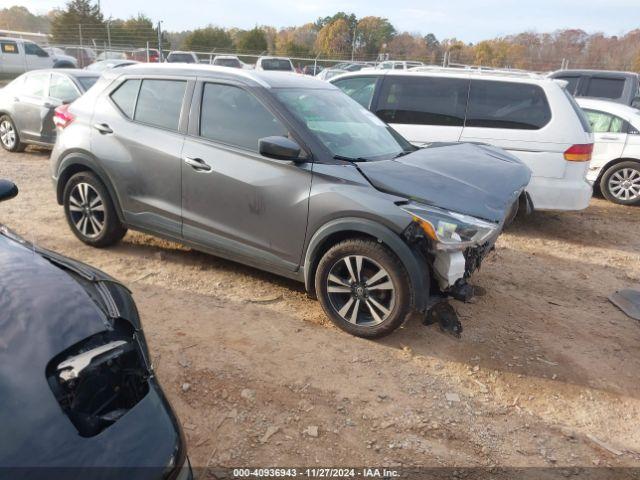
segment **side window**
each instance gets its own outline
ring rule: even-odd
[[[110,95],[112,100],[118,107],[128,118],[133,119],[134,111],[141,80],[127,80],[119,86],[117,90]]]
[[[144,79],[141,85],[134,115],[134,120],[163,128],[174,130],[178,129],[181,111],[187,82],[180,80],[158,80]]]
[[[253,95],[238,87],[211,83],[207,83],[204,87],[202,102],[200,122],[200,136],[215,141],[236,146],[257,152],[259,139],[270,136],[288,136],[287,129]]]
[[[399,63],[395,63],[393,68],[398,70],[402,70],[404,69],[404,65],[402,63],[398,62]]]
[[[580,78],[579,76],[562,76],[558,77],[554,77],[556,78],[568,82],[568,85],[566,86],[566,90],[573,95],[575,95],[576,91]]]
[[[468,92],[469,81],[465,79],[451,78],[441,78],[422,76],[388,76],[384,79],[376,114],[387,123],[450,126],[463,126]]]
[[[2,53],[7,54],[18,54],[18,48],[16,43],[11,41],[2,41],[4,42],[0,42],[0,46]]]
[[[42,97],[45,93],[49,77],[49,73],[40,73],[42,74],[35,73],[27,76],[25,80],[23,85],[22,92],[26,95],[37,97]]]
[[[624,89],[625,81],[624,79],[592,77],[589,82],[585,96],[592,97],[617,99],[621,97]]]
[[[544,127],[551,120],[551,112],[543,89],[537,85],[497,81],[479,80],[472,80],[469,95],[469,102],[465,126],[470,127],[534,130]]]
[[[50,81],[49,90],[49,96],[60,100],[65,103],[70,102],[78,98],[80,94],[77,88],[69,78],[65,76],[57,74],[53,74]]]
[[[626,133],[628,125],[622,118],[601,111],[591,110],[584,110],[594,133]]]
[[[374,93],[377,77],[357,77],[336,81],[334,84],[349,96],[368,109],[370,106],[372,98]]]
[[[25,53],[28,55],[34,55],[43,57],[47,57],[48,55],[43,49],[36,44],[31,42],[26,42],[24,43],[25,49]]]

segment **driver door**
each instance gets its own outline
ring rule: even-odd
[[[288,128],[257,96],[243,87],[224,83],[205,82],[197,85],[190,118],[189,133],[184,144],[182,161],[182,230],[184,238],[213,251],[245,263],[288,272],[296,271],[300,263],[306,231],[309,197],[312,174],[312,163],[297,163],[264,157],[258,151],[258,139],[270,136],[289,136]]]
[[[48,53],[36,44],[32,42],[24,42],[27,70],[32,70],[43,69],[52,67],[53,63]]]

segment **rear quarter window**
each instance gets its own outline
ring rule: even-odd
[[[551,118],[551,112],[544,90],[537,85],[502,81],[478,80],[471,80],[469,96],[469,101],[465,126],[470,127],[498,128],[507,129],[536,130],[541,128],[548,124]]]
[[[136,101],[140,85],[140,80],[127,80],[121,84],[110,96],[112,100],[122,112],[126,116],[131,119],[133,118]]]

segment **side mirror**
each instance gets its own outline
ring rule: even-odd
[[[16,185],[12,182],[7,180],[0,179],[0,202],[14,198],[18,193],[18,189]]]
[[[286,137],[280,136],[272,136],[259,139],[259,151],[261,155],[272,158],[281,160],[298,161],[296,162],[304,161],[300,156],[301,150],[300,146],[295,142]]]
[[[634,108],[640,109],[640,96],[636,96],[632,101],[631,106]]]
[[[43,50],[37,53],[37,56],[45,58],[50,56],[49,53]]]

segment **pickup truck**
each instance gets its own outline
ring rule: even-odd
[[[0,75],[4,77],[14,77],[27,71],[39,69],[52,68],[73,68],[77,66],[68,60],[51,55],[36,43],[28,40],[17,38],[0,37]]]

